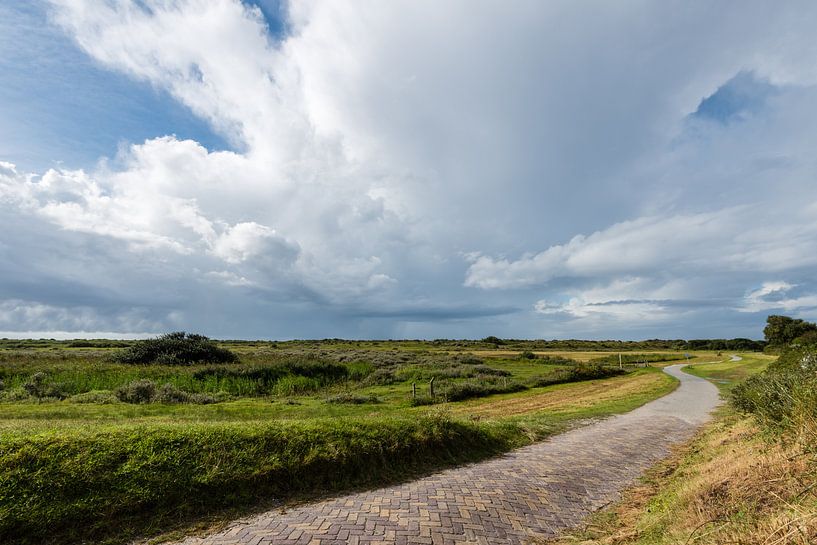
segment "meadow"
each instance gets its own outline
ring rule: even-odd
[[[718,359],[713,352],[674,351],[663,346],[642,346],[640,351],[626,353],[619,368],[617,353],[587,350],[586,343],[567,350],[544,350],[533,342],[488,341],[367,341],[221,342],[217,348],[234,354],[217,362],[179,361],[163,356],[149,363],[124,354],[136,344],[122,341],[0,341],[0,543],[116,543],[222,521],[279,502],[296,502],[334,492],[401,481],[447,466],[482,459],[543,438],[590,419],[626,411],[672,391],[676,382],[657,367],[671,361]]]

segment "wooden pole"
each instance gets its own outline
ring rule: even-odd
[[[619,358],[619,367],[620,369],[623,368],[622,357],[621,353],[618,354]]]
[[[413,399],[416,399],[417,395],[416,387],[416,383],[414,381],[412,384],[412,395]]]
[[[430,395],[433,399],[434,397],[434,377],[432,377],[429,383],[429,387]]]

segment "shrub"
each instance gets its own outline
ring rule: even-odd
[[[171,384],[167,383],[156,389],[156,390],[154,395],[150,401],[152,402],[168,404],[183,403],[189,402],[191,397],[190,394],[177,388]]]
[[[467,365],[476,365],[483,364],[484,360],[478,357],[471,354],[460,354],[462,355],[457,355],[452,358],[456,363]]]
[[[800,421],[817,419],[817,346],[792,346],[784,350],[778,359],[763,372],[750,378],[734,387],[731,393],[731,403],[740,411],[753,414],[758,420],[768,428],[779,431],[795,430]]]
[[[146,379],[142,379],[133,381],[126,386],[120,387],[115,390],[115,395],[120,401],[137,404],[144,403],[148,403],[152,401],[156,393],[156,385],[153,381]]]
[[[47,375],[42,372],[38,372],[31,376],[27,382],[23,384],[23,389],[29,396],[37,398],[50,398],[65,399],[67,395],[62,386],[53,382],[47,382]]]
[[[154,338],[136,342],[130,347],[119,352],[115,357],[118,362],[133,364],[189,365],[195,363],[229,363],[237,360],[236,355],[230,351],[219,347],[206,336],[181,332],[174,332]]]
[[[532,360],[537,358],[536,354],[530,351],[525,350],[525,351],[520,352],[518,355],[518,359],[521,359]]]
[[[363,383],[366,385],[390,385],[402,382],[402,379],[397,376],[392,370],[386,369],[377,369],[364,379]]]

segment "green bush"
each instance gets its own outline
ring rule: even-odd
[[[395,372],[389,369],[377,369],[364,379],[363,383],[366,385],[390,385],[402,382],[404,381],[396,375]]]
[[[22,388],[29,396],[37,398],[48,398],[63,399],[69,396],[65,391],[63,386],[47,380],[47,375],[43,372],[37,372],[31,376],[29,380],[23,384]]]
[[[187,365],[197,363],[229,363],[237,360],[237,356],[230,351],[219,347],[206,336],[181,332],[174,332],[150,339],[139,341],[115,355],[115,359],[121,363],[136,364]]]
[[[115,396],[122,402],[135,404],[146,403],[150,403],[155,398],[157,387],[153,381],[146,379],[141,379],[132,382],[125,386],[118,388],[114,391]]]
[[[537,355],[534,353],[526,350],[521,352],[517,355],[518,359],[529,360],[537,359]]]
[[[795,430],[800,422],[817,419],[817,345],[806,346],[793,344],[784,349],[778,359],[768,366],[767,370],[736,385],[731,392],[731,403],[740,411],[752,414],[768,428],[780,431]]]

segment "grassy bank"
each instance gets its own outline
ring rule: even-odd
[[[594,516],[587,526],[580,531],[549,543],[596,545],[633,545],[746,544],[805,545],[817,542],[817,498],[814,485],[817,480],[817,429],[812,418],[786,424],[786,430],[761,418],[739,412],[731,405],[721,409],[715,420],[692,441],[676,451],[675,455],[651,470],[639,485],[625,492],[622,501],[615,506]],[[754,354],[744,357],[743,361],[696,365],[689,371],[714,381],[726,397],[732,397],[750,381],[760,385],[769,379],[767,368],[776,366],[775,358]]]
[[[568,428],[585,419],[627,411],[674,389],[675,381],[655,368],[640,369],[621,376],[598,379],[576,371],[570,361],[560,365],[515,357],[474,358],[470,356],[418,352],[414,354],[325,351],[308,357],[333,370],[323,376],[341,377],[297,394],[258,393],[267,386],[255,384],[250,395],[210,404],[153,402],[130,403],[108,398],[78,401],[75,393],[63,398],[30,396],[0,404],[0,542],[13,544],[101,542],[122,543],[138,535],[152,535],[205,520],[227,519],[274,501],[293,501],[332,492],[396,482],[443,467],[489,457]],[[4,369],[8,389],[23,389],[34,373],[43,373],[62,388],[81,388],[118,387],[123,381],[161,376],[193,390],[195,377],[204,367],[123,367],[100,354],[77,348],[72,353],[25,354],[7,358]],[[433,379],[439,388],[461,384],[491,387],[513,382],[526,385],[522,390],[490,395],[483,392],[459,402],[439,400],[432,406],[412,407],[412,383]],[[241,353],[240,362],[223,365],[232,375],[275,366],[278,379],[302,372],[304,354],[283,353],[270,358],[266,349]],[[391,373],[387,384],[371,383],[371,375]]]

